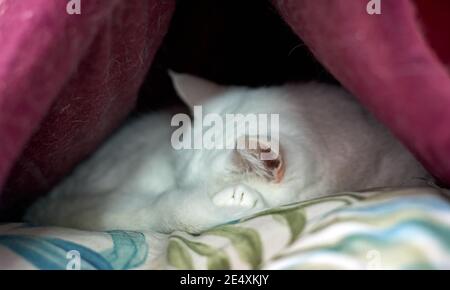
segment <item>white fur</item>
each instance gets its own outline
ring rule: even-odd
[[[171,115],[167,113],[151,114],[127,125],[49,194],[31,207],[26,216],[27,220],[38,224],[66,226],[94,230],[124,229],[169,232],[176,230],[195,232],[250,214],[262,209],[339,192],[386,186],[416,185],[419,178],[427,175],[424,169],[400,143],[396,141],[386,129],[378,123],[350,96],[344,90],[328,85],[312,83],[253,89],[237,87],[224,88],[187,75],[172,74],[178,92],[190,105],[203,104],[205,113],[278,113],[280,117],[279,139],[286,171],[281,182],[275,183],[256,175],[240,171],[231,161],[232,150],[189,150],[175,151],[170,144],[171,129],[170,124]],[[195,99],[195,93],[189,101],[189,92],[201,92],[203,85],[212,95]]]

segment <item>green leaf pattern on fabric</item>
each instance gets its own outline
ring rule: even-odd
[[[169,241],[167,252],[168,263],[172,266],[179,269],[194,269],[192,259],[190,254],[183,246],[178,240],[173,239]]]
[[[14,265],[25,265],[40,269],[65,269],[68,264],[67,252],[76,251],[80,254],[81,269],[138,269],[155,267],[177,269],[227,269],[244,267],[252,269],[311,269],[329,268],[344,269],[348,268],[415,269],[450,269],[450,204],[439,189],[421,187],[389,189],[356,193],[344,193],[266,210],[252,216],[208,230],[199,235],[178,232],[168,235],[145,232],[120,231],[100,232],[82,232],[70,229],[59,229],[28,226],[23,224],[0,224],[0,251],[10,251],[8,256],[24,262],[14,261]],[[3,257],[0,261],[0,268],[7,266]]]
[[[292,209],[292,210],[281,212],[274,215],[280,217],[285,221],[289,228],[291,236],[288,245],[290,245],[294,243],[299,237],[303,230],[306,224],[306,217],[304,212],[301,208]]]
[[[253,270],[259,268],[262,262],[262,258],[263,252],[262,245],[259,234],[256,230],[239,226],[234,226],[226,225],[206,232],[203,234],[210,235],[215,235],[224,237],[230,240],[233,246],[238,253],[241,259],[246,262],[250,265]]]
[[[184,244],[188,248],[198,255],[203,256],[207,258],[207,266],[209,270],[217,270],[221,269],[223,270],[230,269],[230,265],[228,257],[224,251],[222,250],[203,243],[192,241],[183,237],[179,236],[174,236],[171,238],[171,242],[177,240],[177,242]],[[183,255],[183,259],[186,254],[179,251],[174,253],[176,254],[180,253]],[[172,262],[171,265],[177,267]],[[173,259],[173,257],[170,258]]]

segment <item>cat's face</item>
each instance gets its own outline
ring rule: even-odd
[[[171,73],[172,80],[178,94],[192,110],[194,118],[192,129],[193,144],[201,138],[200,147],[195,150],[188,150],[188,152],[180,152],[184,157],[185,161],[184,173],[185,183],[195,183],[214,188],[220,188],[227,185],[241,182],[246,179],[251,179],[255,182],[266,183],[280,183],[283,179],[285,168],[285,163],[282,157],[277,129],[267,124],[268,120],[263,118],[256,114],[252,115],[246,114],[256,110],[252,89],[229,87],[224,87],[208,81],[190,75]],[[261,131],[261,120],[266,121],[267,129]],[[260,126],[255,130],[251,126]]]

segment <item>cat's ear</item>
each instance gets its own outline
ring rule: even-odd
[[[272,140],[269,142],[255,136],[241,136],[237,141],[236,148],[233,154],[233,162],[239,172],[243,172],[256,175],[271,182],[277,183],[281,182],[284,176],[285,166],[279,144],[275,144],[276,140]]]
[[[187,74],[183,74],[170,71],[169,70],[169,74],[172,80],[175,89],[177,93],[186,104],[190,107],[203,104],[206,100],[215,96],[223,92],[225,88],[217,84],[204,79]]]

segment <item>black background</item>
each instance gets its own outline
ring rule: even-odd
[[[259,0],[194,0],[180,0],[177,4],[170,28],[161,47],[156,56],[154,62],[140,93],[137,111],[142,112],[175,104],[181,104],[174,92],[167,74],[167,68],[180,72],[190,73],[224,84],[256,86],[280,84],[290,81],[298,81],[319,80],[325,82],[336,82],[315,59],[309,50],[282,19],[269,1]]]

